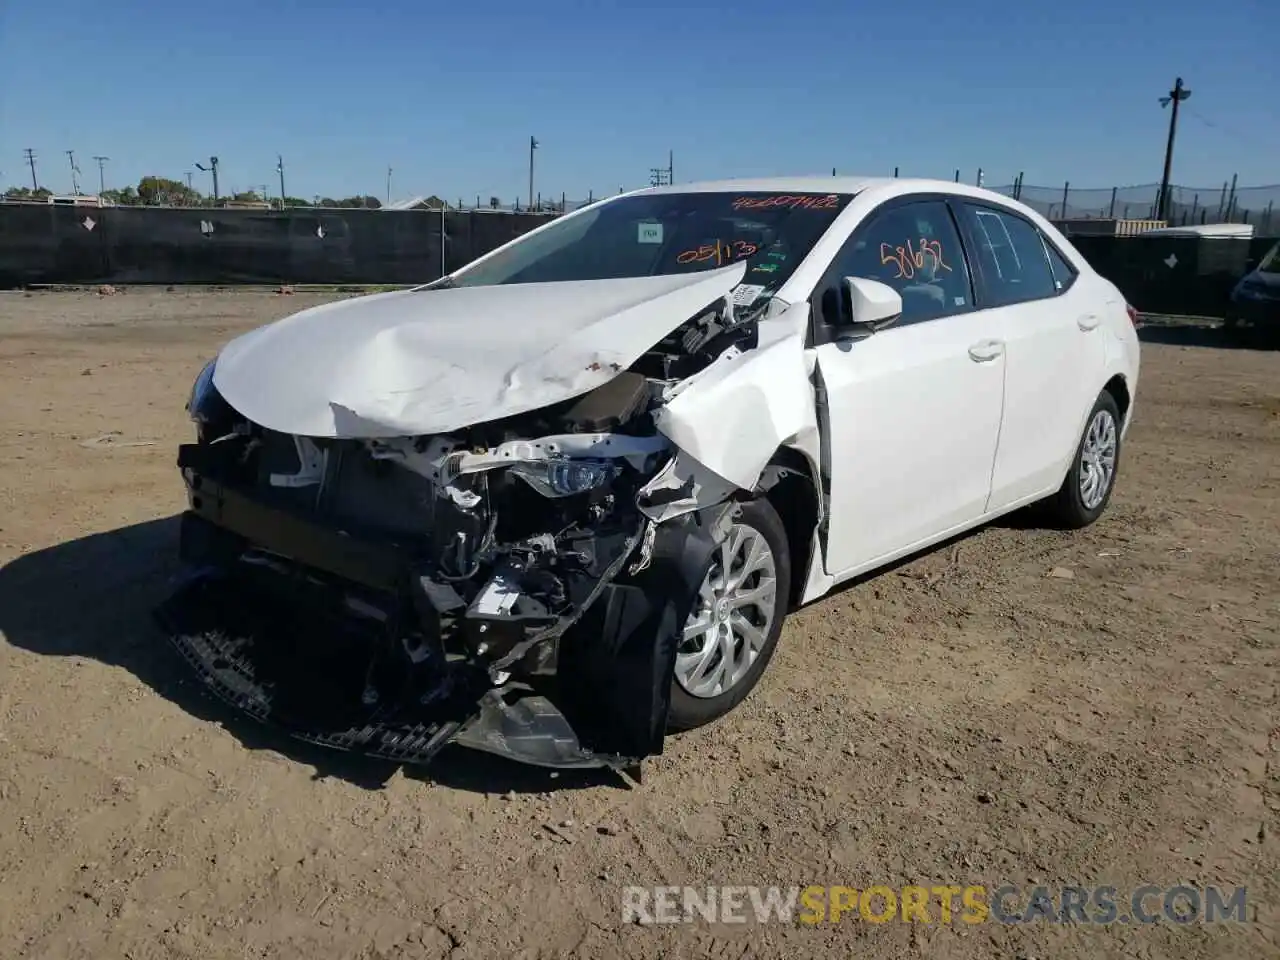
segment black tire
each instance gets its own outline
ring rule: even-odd
[[[754,688],[767,667],[775,651],[787,610],[790,591],[791,565],[786,530],[775,508],[765,498],[743,503],[736,522],[754,529],[762,535],[773,554],[777,587],[769,630],[759,653],[744,676],[728,690],[715,696],[701,697],[690,694],[673,675],[671,699],[667,728],[672,732],[689,730],[712,722],[736,707]]]
[[[1116,401],[1110,392],[1102,391],[1085,421],[1084,430],[1079,440],[1065,478],[1058,492],[1046,502],[1049,517],[1055,525],[1067,529],[1081,529],[1094,523],[1106,509],[1109,503],[1121,465],[1122,443],[1120,432],[1122,422]],[[1090,508],[1085,505],[1081,491],[1081,480],[1084,470],[1083,453],[1090,426],[1101,411],[1109,413],[1115,425],[1115,459],[1108,485],[1100,501]]]

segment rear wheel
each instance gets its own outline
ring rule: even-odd
[[[1113,489],[1120,458],[1120,427],[1121,419],[1115,399],[1110,392],[1105,391],[1100,394],[1090,414],[1070,467],[1059,491],[1048,503],[1051,516],[1060,526],[1076,529],[1091,525],[1106,510]]]
[[[785,528],[775,509],[764,499],[743,504],[722,545],[717,550],[684,629],[677,654],[668,725],[674,732],[704,725],[730,711],[748,695],[768,665],[779,638],[789,596],[790,562]]]

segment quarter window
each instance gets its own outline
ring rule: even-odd
[[[901,324],[923,321],[971,310],[973,305],[971,284],[959,235],[946,204],[936,201],[924,201],[891,207],[859,227],[834,262],[823,297],[822,314],[830,321],[839,318],[843,309],[840,298],[841,279],[847,275],[885,282],[899,292],[903,301]]]
[[[1055,246],[1044,238],[1044,247],[1049,260],[1056,288],[1059,292],[1065,290],[1071,286],[1078,274],[1076,270],[1061,254]]]
[[[1044,242],[1039,232],[1032,224],[1011,213],[970,205],[969,209],[973,215],[977,257],[982,269],[984,284],[993,301],[992,306],[1010,304],[1051,297],[1060,289],[1051,270]]]

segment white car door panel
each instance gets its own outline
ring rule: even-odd
[[[1006,357],[1002,335],[986,316],[974,312],[973,285],[959,230],[948,203],[934,196],[883,205],[858,226],[833,261],[816,294],[816,365],[825,393],[825,465],[831,480],[825,568],[836,579],[854,575],[981,518],[987,504],[1000,424]],[[902,296],[903,312],[898,323],[856,340],[851,305],[838,296],[841,276],[865,277],[891,285]]]
[[[827,395],[831,497],[827,558],[828,571],[837,578],[978,519],[986,508],[1000,423],[1005,365],[1000,343],[991,337],[987,317],[973,313],[886,329],[856,343],[827,343],[817,349],[817,363]]]

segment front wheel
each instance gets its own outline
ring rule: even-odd
[[[1121,440],[1120,435],[1121,418],[1115,399],[1109,391],[1103,391],[1098,398],[1086,422],[1085,429],[1060,490],[1049,502],[1050,514],[1059,525],[1072,529],[1083,528],[1095,522],[1106,509],[1113,490],[1119,464]]]
[[[709,723],[733,709],[749,694],[766,668],[777,645],[787,607],[790,579],[790,562],[786,529],[769,501],[760,499],[742,504],[723,542],[717,549],[685,627],[677,653],[668,724],[670,731],[688,730]]]

